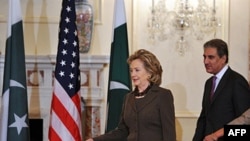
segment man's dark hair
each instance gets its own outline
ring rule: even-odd
[[[220,58],[224,56],[225,54],[226,58],[226,63],[228,63],[228,46],[226,42],[220,39],[213,39],[208,41],[203,45],[204,49],[209,47],[216,48],[217,50],[217,54],[218,54]]]

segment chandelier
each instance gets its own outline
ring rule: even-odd
[[[173,10],[168,10],[166,7],[166,0],[152,0],[152,6],[150,14],[147,25],[149,33],[149,38],[150,42],[154,44],[157,41],[162,41],[166,40],[170,38],[174,35],[178,35],[178,39],[176,43],[176,49],[180,55],[184,55],[187,49],[187,42],[185,37],[192,35],[197,40],[202,40],[206,35],[211,34],[215,37],[217,32],[217,28],[221,26],[220,20],[216,17],[216,11],[215,0],[213,0],[213,4],[210,8],[204,0],[198,0],[198,4],[196,8],[191,5],[188,0],[176,0],[176,2]]]

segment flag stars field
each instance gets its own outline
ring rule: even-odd
[[[62,65],[60,66],[65,66],[66,65],[66,61],[62,60],[60,64]]]
[[[69,12],[71,11],[71,7],[67,6],[66,10]]]
[[[74,47],[78,46],[77,45],[77,42],[75,40],[73,43]]]
[[[69,33],[69,29],[67,28],[65,28],[64,31],[66,34]]]
[[[67,24],[68,22],[69,24],[70,20],[67,16],[65,20]]]
[[[73,58],[77,55],[76,54],[74,51],[72,54]]]
[[[64,39],[63,42],[65,46],[68,42],[67,39]]]
[[[67,55],[67,52],[64,48],[62,52],[63,55]]]
[[[71,80],[72,79],[74,78],[74,74],[72,72],[70,75]]]
[[[73,87],[74,89],[73,84],[70,83],[68,87],[70,88],[68,89],[73,89]]]
[[[59,74],[61,77],[65,76],[64,72],[62,71],[61,70]]]
[[[73,68],[75,67],[75,63],[73,61],[71,64],[72,69]]]

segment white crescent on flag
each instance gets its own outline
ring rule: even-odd
[[[10,80],[10,87],[14,87],[14,86],[22,88],[26,89],[25,88],[21,83],[20,83],[14,80]]]
[[[121,89],[130,90],[127,86],[119,82],[115,81],[111,81],[110,84],[110,90],[117,89]]]
[[[10,80],[10,87],[19,87],[25,89],[25,87],[20,83],[14,80]],[[3,96],[8,96],[9,98],[9,89],[8,89],[4,92]]]

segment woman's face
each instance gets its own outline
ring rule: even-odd
[[[130,65],[130,71],[131,79],[135,87],[136,85],[138,88],[142,88],[143,89],[147,87],[150,83],[148,79],[150,76],[150,75],[145,68],[143,62],[139,59],[135,59],[137,60],[133,60]]]

